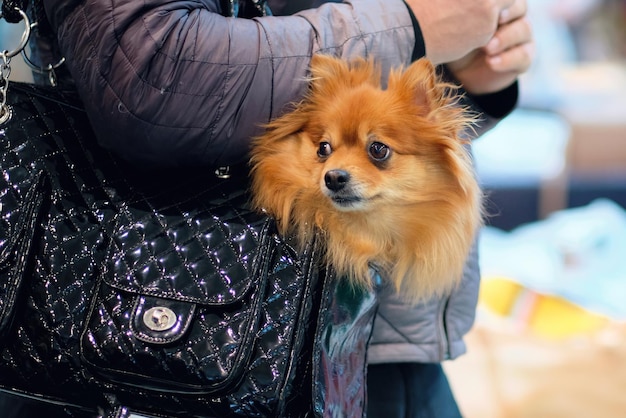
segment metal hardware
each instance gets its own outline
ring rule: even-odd
[[[48,78],[51,86],[55,87],[57,85],[57,81],[55,70],[65,63],[65,57],[62,57],[56,64],[51,64],[51,63],[44,67],[39,66],[32,62],[26,51],[25,47],[21,52],[22,57],[25,63],[34,71],[40,74],[48,74]],[[38,22],[34,22],[31,26],[31,28],[37,27]]]
[[[9,77],[11,72],[10,63],[10,59],[7,54],[7,50],[0,53],[0,126],[6,124],[12,117],[13,112],[11,107],[7,103],[7,93],[9,82]]]
[[[154,307],[149,309],[144,313],[143,318],[144,323],[150,330],[157,331],[166,331],[174,327],[177,321],[177,316],[174,311],[166,307]]]
[[[26,46],[30,37],[31,30],[32,26],[28,17],[24,11],[18,8],[14,9],[21,15],[24,22],[25,28],[21,38],[20,43],[16,49],[9,51],[4,51],[3,53],[9,60],[21,52]],[[0,11],[0,21],[5,17]]]
[[[226,179],[230,178],[231,174],[230,173],[230,166],[224,166],[222,167],[218,167],[214,172],[216,176],[217,177],[221,179]]]
[[[13,115],[13,110],[7,103],[7,94],[11,70],[10,63],[11,59],[23,50],[26,46],[30,37],[32,26],[25,12],[18,8],[14,9],[21,15],[24,22],[25,28],[21,38],[20,43],[16,49],[11,51],[5,50],[0,53],[0,127],[9,122]],[[0,11],[0,21],[4,16]]]
[[[13,115],[13,111],[11,106],[5,104],[1,107],[0,108],[0,127],[7,123],[11,119]]]

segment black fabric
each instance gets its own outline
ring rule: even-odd
[[[3,418],[97,418],[97,415],[92,412],[76,409],[72,409],[65,407],[35,400],[0,391],[0,415]]]
[[[17,23],[22,20],[22,16],[17,9],[25,11],[28,0],[3,0],[1,6],[1,11],[4,19],[9,23]]]
[[[518,100],[519,96],[518,82],[516,81],[506,88],[494,93],[479,95],[472,95],[471,98],[475,104],[487,114],[494,118],[501,119],[508,115],[515,106]]]
[[[273,15],[280,16],[290,15],[302,10],[304,10],[316,6],[316,0],[291,0],[287,1],[279,0],[267,0],[269,6],[271,10]]]
[[[443,369],[440,364],[428,363],[391,363],[371,365],[368,368],[368,418],[461,418],[461,414]]]
[[[479,95],[470,94],[461,89],[462,94],[460,103],[468,108],[476,110],[480,117],[474,128],[476,134],[475,137],[478,137],[492,128],[502,119],[512,112],[516,105],[519,98],[519,82],[516,80],[507,87],[497,92]],[[437,67],[443,79],[462,86],[445,64]]]
[[[409,12],[413,27],[415,36],[415,45],[412,54],[411,60],[414,61],[426,56],[426,50],[425,43],[421,29],[418,21],[412,9],[405,3]]]
[[[328,410],[355,411],[357,417],[364,406],[365,374],[365,350],[377,301],[372,292],[345,291],[345,284],[317,262],[320,250],[313,242],[300,252],[276,232],[274,220],[249,208],[246,167],[234,167],[227,179],[215,175],[213,170],[177,171],[142,171],[125,163],[97,146],[83,107],[74,94],[20,83],[10,83],[7,97],[14,116],[0,131],[0,357],[0,389],[93,411],[126,407],[135,412],[165,416],[235,417],[242,416],[320,416]]]

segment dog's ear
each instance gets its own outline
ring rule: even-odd
[[[359,58],[349,61],[329,55],[317,54],[312,57],[311,64],[311,88],[314,94],[331,94],[339,89],[353,87],[363,84],[369,84],[375,86],[380,86],[380,69],[370,60]]]
[[[396,70],[390,73],[388,85],[388,90],[394,90],[396,94],[402,95],[423,110],[422,116],[426,116],[434,109],[441,105],[442,102],[449,97],[448,89],[453,86],[449,84],[440,82],[434,65],[427,58],[422,58],[412,63],[404,72]]]
[[[395,70],[390,73],[388,86],[388,90],[413,109],[414,114],[423,120],[429,121],[439,134],[433,138],[437,137],[442,138],[447,137],[461,140],[460,133],[469,128],[476,122],[477,116],[471,112],[462,104],[458,86],[451,82],[446,81],[438,74],[434,65],[426,57],[416,61],[404,71]]]

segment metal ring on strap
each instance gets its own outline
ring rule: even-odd
[[[40,74],[45,74],[60,67],[65,61],[65,57],[63,57],[55,64],[49,64],[45,67],[39,66],[32,62],[31,58],[26,54],[25,49],[22,52],[22,56],[25,63],[34,71]]]
[[[55,64],[49,64],[44,67],[39,66],[33,62],[27,54],[25,47],[21,52],[24,62],[34,71],[40,74],[45,74],[60,67],[65,61],[65,57],[63,57]],[[38,25],[38,22],[35,22],[30,25],[31,29]]]
[[[5,51],[4,54],[8,59],[12,58],[20,53],[26,46],[30,37],[31,29],[32,26],[28,17],[24,11],[18,8],[14,9],[22,16],[25,26],[25,28],[21,38],[20,43],[16,49],[9,51]],[[4,16],[0,11],[0,21]]]

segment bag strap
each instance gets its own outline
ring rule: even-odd
[[[265,16],[271,16],[272,13],[268,4],[267,0],[220,0],[223,15],[227,17],[250,18]]]
[[[56,43],[56,37],[47,18],[43,4],[41,0],[6,0],[2,3],[1,16],[9,23],[18,23],[24,19],[24,12],[28,15],[30,20],[29,27],[34,32],[34,36],[29,36],[27,41],[31,41],[31,53],[33,53],[33,48],[37,49],[39,43],[42,39],[46,45],[52,45],[52,56],[60,55]],[[55,72],[65,61],[65,58],[55,59],[56,63],[35,64],[27,54],[26,49],[22,48],[21,54],[25,63],[37,74],[47,76],[41,79],[38,84],[48,83],[53,87],[57,85],[57,76]]]
[[[12,118],[12,110],[7,101],[7,94],[11,69],[10,63],[12,58],[24,50],[30,37],[31,25],[27,15],[22,9],[16,8],[12,11],[19,15],[19,19],[16,23],[23,20],[25,27],[20,43],[15,49],[0,51],[0,128]],[[7,3],[3,1],[2,8],[2,12],[0,15],[0,19],[8,20],[4,13],[4,7]]]
[[[17,23],[21,21],[23,17],[19,10],[26,11],[28,4],[28,0],[4,0],[2,3],[2,10],[1,8],[2,17],[9,23]]]

